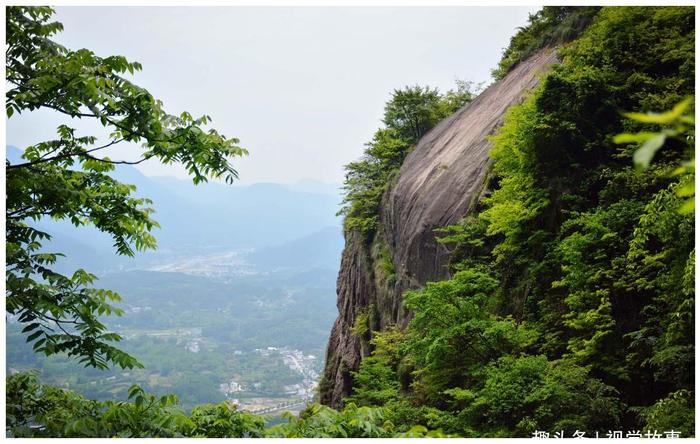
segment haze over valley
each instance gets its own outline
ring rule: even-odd
[[[145,369],[113,369],[103,371],[84,367],[65,356],[46,357],[33,353],[21,334],[21,326],[9,318],[7,368],[8,373],[34,368],[41,369],[40,379],[96,399],[123,399],[129,386],[135,382],[158,394],[176,393],[186,409],[196,404],[230,400],[251,411],[273,413],[279,408],[291,409],[300,407],[314,396],[330,328],[337,313],[335,305],[335,285],[343,239],[338,217],[339,186],[309,180],[293,184],[258,184],[240,187],[211,183],[194,186],[191,182],[168,177],[148,178],[131,166],[120,166],[114,177],[137,186],[136,195],[152,198],[159,229],[154,230],[159,246],[158,250],[138,253],[132,258],[115,255],[111,239],[94,229],[73,227],[69,222],[42,221],[39,226],[53,236],[44,251],[63,251],[66,256],[58,259],[57,269],[69,274],[79,267],[99,276],[95,286],[116,291],[122,296],[123,317],[104,317],[107,325],[124,336],[123,348],[143,362]],[[9,162],[20,162],[21,150],[8,146]]]
[[[73,7],[7,6],[6,11],[6,415],[6,437],[77,438],[684,438],[696,436],[695,83],[695,8],[686,6],[398,7]]]

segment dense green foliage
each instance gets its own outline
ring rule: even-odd
[[[99,317],[122,312],[111,303],[121,300],[113,291],[92,288],[96,276],[80,269],[67,276],[52,269],[58,255],[47,253],[40,248],[51,236],[35,227],[41,218],[70,221],[74,226],[91,225],[112,236],[117,254],[131,256],[137,250],[155,248],[156,242],[150,231],[158,225],[150,216],[153,210],[148,199],[133,197],[135,187],[118,182],[110,176],[116,164],[136,164],[153,157],[165,163],[180,162],[187,168],[195,183],[206,181],[208,176],[223,177],[230,182],[238,175],[229,163],[230,158],[246,154],[235,139],[229,139],[212,129],[203,129],[211,119],[207,116],[195,118],[185,111],[178,116],[166,114],[160,101],[122,76],[142,68],[120,56],[99,57],[87,49],[69,50],[49,39],[63,28],[60,23],[51,21],[53,10],[47,7],[14,7],[6,8],[6,76],[9,87],[6,93],[6,108],[8,119],[23,112],[51,110],[74,119],[94,119],[110,132],[107,143],[99,143],[96,136],[79,136],[76,129],[62,123],[57,130],[58,138],[25,148],[22,163],[6,164],[6,310],[25,325],[24,332],[36,351],[49,355],[64,352],[89,366],[105,368],[112,363],[128,369],[139,365],[137,360],[112,345],[122,337],[108,330]],[[141,143],[143,148],[138,160],[113,160],[99,152],[120,143]]]
[[[504,49],[503,55],[496,69],[492,70],[492,76],[497,80],[502,78],[516,65],[538,50],[546,46],[553,46],[572,40],[588,26],[600,7],[594,6],[579,7],[573,6],[545,6],[536,13],[529,16],[528,24],[512,37],[508,47]]]
[[[270,347],[297,349],[306,356],[315,355],[317,359],[304,361],[306,371],[320,373],[325,343],[336,312],[335,302],[331,297],[337,271],[316,270],[299,274],[283,272],[237,277],[224,282],[211,278],[172,273],[139,271],[103,275],[100,282],[125,296],[121,306],[127,313],[122,317],[105,317],[105,325],[125,335],[119,347],[139,360],[145,368],[123,369],[114,366],[105,370],[82,366],[64,354],[48,356],[34,353],[21,332],[21,324],[9,319],[6,331],[6,373],[38,369],[41,382],[74,391],[90,399],[104,401],[125,399],[130,385],[137,384],[155,395],[175,394],[186,411],[198,404],[222,402],[227,397],[220,389],[220,384],[235,380],[244,388],[228,397],[237,399],[244,409],[252,405],[272,405],[301,400],[299,394],[284,387],[303,383],[305,376],[284,363],[282,350],[261,353],[254,350]],[[279,299],[282,294],[291,295],[283,301]]]
[[[414,426],[409,431],[401,433],[395,432],[393,424],[387,420],[387,410],[382,408],[358,407],[351,402],[341,412],[318,404],[310,406],[297,417],[292,415],[287,415],[288,423],[275,426],[266,431],[266,436],[271,437],[298,438],[306,437],[315,438],[364,438],[415,437],[447,437],[440,431],[430,431],[422,426]]]
[[[378,223],[378,210],[382,197],[406,156],[422,136],[440,121],[453,113],[474,98],[479,86],[466,81],[458,81],[456,89],[442,94],[436,89],[425,87],[415,86],[393,91],[391,98],[385,106],[383,122],[385,126],[377,130],[367,147],[361,160],[346,165],[346,177],[344,185],[345,195],[343,202],[343,207],[339,213],[345,216],[345,230],[357,230],[370,239],[374,233]]]
[[[661,126],[662,130],[619,134],[613,139],[617,143],[639,143],[640,147],[635,152],[633,157],[636,166],[641,169],[647,169],[656,153],[665,143],[667,139],[672,138],[694,140],[694,126],[695,122],[694,115],[687,111],[694,100],[692,96],[675,105],[672,110],[662,113],[627,113],[626,117],[639,122]],[[683,215],[694,211],[694,203],[695,185],[693,180],[687,180],[691,177],[685,177],[684,183],[675,190],[678,197],[688,197],[679,210]],[[692,159],[685,161],[673,171],[672,175],[694,175],[695,158],[694,153]]]
[[[40,384],[33,373],[22,373],[7,377],[7,431],[9,437],[159,437],[163,438],[180,437],[232,438],[243,437],[326,437],[330,438],[365,437],[446,437],[440,430],[430,431],[422,426],[415,426],[405,432],[397,432],[391,422],[386,420],[387,412],[382,408],[357,407],[352,403],[342,411],[337,411],[317,404],[311,405],[297,417],[288,414],[288,422],[264,428],[265,417],[239,411],[230,403],[206,404],[197,406],[188,414],[180,408],[178,399],[173,394],[157,397],[146,392],[136,385],[129,388],[127,401],[96,401],[87,399],[70,391]]]
[[[480,202],[476,212],[457,225],[441,231],[441,241],[453,248],[453,277],[405,294],[405,302],[414,314],[408,328],[397,337],[396,330],[372,333],[373,354],[361,363],[350,400],[360,405],[388,407],[390,421],[400,430],[417,423],[463,436],[529,436],[536,431],[563,432],[570,437],[578,430],[589,436],[613,430],[675,430],[688,437],[694,433],[694,215],[685,198],[694,194],[694,123],[688,97],[694,95],[694,9],[682,8],[601,8],[581,36],[560,50],[563,63],[553,68],[523,103],[508,110],[504,125],[493,138],[494,179],[491,192]],[[528,55],[530,45],[542,45],[569,19],[548,17],[552,10],[547,8],[513,39],[513,60]],[[576,10],[574,14],[590,15],[591,9]]]
[[[8,433],[13,436],[169,436],[371,437],[452,435],[482,437],[531,436],[534,431],[604,433],[611,430],[676,430],[685,438],[694,434],[694,215],[686,201],[694,192],[694,125],[688,118],[694,89],[694,9],[685,7],[636,7],[632,8],[545,8],[514,38],[495,75],[499,77],[537,48],[578,37],[561,49],[562,64],[553,68],[525,101],[508,112],[502,127],[493,138],[493,180],[490,192],[461,223],[441,231],[441,241],[453,249],[451,278],[405,294],[405,303],[414,314],[407,328],[373,331],[367,315],[359,316],[353,332],[370,338],[371,354],[353,374],[354,388],[342,412],[314,404],[286,423],[264,430],[261,420],[225,404],[197,406],[187,415],[172,396],[155,397],[135,386],[129,389],[126,401],[91,401],[64,389],[39,385],[34,376],[23,373],[7,378]],[[384,127],[377,131],[362,160],[348,165],[345,206],[346,230],[357,230],[371,239],[377,228],[380,202],[404,158],[424,133],[473,97],[468,87],[443,95],[434,90],[416,87],[395,91],[385,110]],[[109,293],[80,293],[91,277],[79,272],[70,282],[47,275],[41,294],[70,290],[80,301],[91,300],[93,336],[107,340],[94,313],[107,314]],[[125,232],[106,230],[129,244],[148,246],[148,210],[141,208],[146,202],[128,201],[129,189],[110,183],[123,214],[132,213]],[[45,149],[70,150],[55,163],[78,157],[83,169],[68,174],[91,174],[104,181],[106,166],[85,156],[87,140],[76,141],[64,130],[61,143]],[[76,351],[97,363],[136,364],[80,342],[49,351]],[[33,243],[19,239],[16,243],[34,269],[54,258],[32,254]],[[42,168],[62,168],[37,156],[27,160]],[[379,267],[390,277],[394,268],[381,253]],[[668,122],[641,117],[667,110]],[[147,147],[147,153],[160,156],[167,146]],[[32,10],[35,19],[47,18],[48,11]],[[65,315],[51,305],[43,314]],[[107,82],[95,81],[96,88],[112,88]],[[24,230],[24,216],[12,223]],[[198,142],[220,153],[227,149]],[[46,36],[59,28],[41,28]],[[76,86],[91,89],[91,81]]]
[[[39,384],[33,373],[22,373],[7,378],[7,431],[14,437],[257,437],[262,435],[264,418],[238,411],[228,403],[199,405],[188,416],[177,407],[178,399],[172,395],[157,397],[147,393],[137,386],[129,388],[128,401],[97,401],[89,400],[70,391]]]

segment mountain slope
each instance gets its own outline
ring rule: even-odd
[[[214,252],[271,247],[290,242],[333,226],[339,231],[340,220],[335,216],[340,198],[337,191],[320,193],[304,191],[279,184],[227,185],[211,182],[194,186],[191,181],[165,177],[148,177],[132,166],[118,165],[112,175],[121,182],[137,185],[135,196],[151,198],[155,210],[153,217],[161,226],[153,231],[158,243],[158,251],[138,253],[135,258],[117,257],[114,253],[113,242],[109,237],[90,226],[77,228],[67,221],[54,221],[44,218],[35,225],[55,237],[44,244],[46,250],[64,252],[67,257],[58,259],[59,270],[71,272],[78,266],[87,267],[94,272],[122,269],[144,268],[155,261],[176,255],[208,254]],[[23,162],[20,149],[7,145],[6,158],[13,164]],[[337,256],[331,257],[337,251],[337,247],[326,252],[324,257],[337,263]],[[341,236],[336,234],[335,240],[326,239],[329,247],[336,245]]]
[[[428,133],[404,161],[397,179],[387,184],[378,210],[366,215],[368,220],[380,220],[376,232],[360,238],[346,220],[346,248],[338,286],[340,317],[336,322],[328,351],[328,361],[321,391],[323,403],[383,408],[391,424],[404,431],[417,424],[466,437],[525,437],[556,429],[560,437],[605,435],[606,430],[677,431],[676,437],[695,435],[695,344],[694,93],[694,7],[545,7],[511,40],[520,54],[532,54],[532,45],[569,41],[557,48],[558,59],[538,80],[531,70],[546,49],[517,64],[485,94]],[[513,85],[537,85],[520,100],[515,99],[528,89]],[[653,159],[642,157],[654,150]]]
[[[491,86],[476,99],[427,133],[404,161],[397,181],[382,202],[380,227],[372,246],[368,246],[355,232],[348,233],[338,281],[338,317],[333,327],[327,350],[324,378],[321,385],[321,401],[332,406],[340,406],[351,389],[351,371],[357,370],[362,357],[369,353],[369,346],[350,332],[360,314],[369,314],[372,329],[380,330],[392,324],[405,325],[410,315],[402,304],[402,292],[408,288],[416,288],[431,280],[447,276],[448,251],[436,243],[434,230],[456,222],[465,216],[483,188],[489,168],[488,152],[491,144],[486,137],[501,123],[506,109],[520,101],[525,93],[537,84],[539,77],[548,66],[556,62],[556,53],[548,48],[538,52],[512,70],[506,77]],[[388,276],[377,266],[388,258],[393,266],[393,273]]]
[[[337,270],[339,260],[343,246],[343,239],[340,227],[330,226],[304,237],[279,245],[258,249],[246,258],[261,269],[287,268],[294,269],[304,268],[304,269],[317,267]]]

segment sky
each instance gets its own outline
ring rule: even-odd
[[[132,80],[163,101],[166,111],[175,114],[185,110],[196,116],[207,114],[213,119],[212,126],[228,137],[236,137],[251,154],[234,162],[243,184],[263,182],[292,183],[306,179],[336,184],[343,181],[343,166],[361,156],[365,144],[381,124],[383,108],[392,90],[408,85],[428,85],[445,91],[453,87],[455,79],[490,83],[490,70],[496,66],[509,39],[538,7],[326,7],[122,7],[76,6],[57,8],[56,18],[66,29],[54,39],[71,49],[87,48],[102,56],[120,54],[143,65],[143,71],[136,73]],[[7,143],[21,148],[55,136],[55,127],[65,119],[48,110],[13,116],[7,123]],[[187,177],[184,168],[151,160],[137,166],[147,176]],[[140,147],[122,145],[108,155],[113,159],[135,159]],[[74,124],[84,135],[104,135],[91,121]]]

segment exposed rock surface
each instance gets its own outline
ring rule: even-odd
[[[507,109],[522,100],[525,93],[536,85],[544,69],[556,61],[556,52],[546,48],[519,64],[503,79],[492,85],[474,100],[440,123],[422,138],[403,163],[398,178],[384,198],[381,207],[380,227],[372,244],[368,245],[355,233],[348,233],[342,259],[337,288],[339,315],[332,330],[326,355],[326,366],[320,390],[322,403],[341,408],[343,398],[351,392],[351,371],[357,369],[362,358],[368,354],[367,337],[357,337],[350,331],[360,313],[368,315],[371,330],[381,330],[392,324],[405,326],[411,316],[402,304],[402,293],[407,289],[419,288],[427,282],[448,278],[448,249],[436,242],[434,230],[457,222],[466,215],[483,190],[490,163],[488,153],[492,144],[486,139],[501,123]],[[390,277],[376,263],[388,259],[393,263],[393,273]]]

